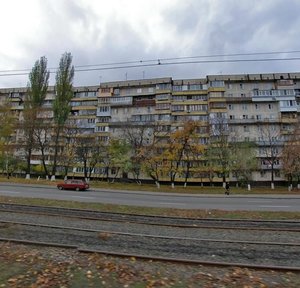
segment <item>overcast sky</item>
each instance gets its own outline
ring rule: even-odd
[[[64,52],[71,52],[75,66],[131,62],[127,64],[115,64],[108,66],[89,66],[78,69],[144,65],[149,64],[154,66],[131,67],[106,70],[95,70],[84,72],[75,72],[74,86],[97,85],[102,82],[162,77],[171,77],[175,79],[200,78],[213,74],[227,74],[281,72],[300,72],[299,66],[300,60],[286,61],[220,63],[200,63],[165,65],[156,65],[172,62],[241,59],[282,58],[300,58],[300,52],[277,54],[227,57],[186,58],[175,60],[165,60],[169,58],[174,58],[215,55],[300,51],[300,0],[145,0],[3,0],[0,3],[1,16],[0,21],[1,40],[0,51],[0,88],[26,86],[29,75],[13,76],[3,76],[3,71],[28,69],[27,73],[41,56],[47,56],[49,69],[57,67],[61,56]],[[50,84],[54,83],[54,72]],[[14,71],[10,73],[21,73]]]

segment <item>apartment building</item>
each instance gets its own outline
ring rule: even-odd
[[[128,131],[143,127],[148,135],[146,142],[151,142],[156,128],[155,137],[161,137],[160,143],[167,143],[170,133],[181,127],[188,121],[192,120],[198,123],[197,131],[198,143],[205,146],[219,137],[221,132],[217,130],[221,120],[230,142],[250,142],[256,144],[257,169],[253,172],[252,179],[256,181],[269,181],[273,172],[274,181],[285,181],[285,176],[282,170],[280,154],[284,144],[293,132],[295,125],[299,125],[300,99],[300,73],[277,73],[273,74],[210,75],[200,79],[180,79],[164,78],[109,82],[102,83],[98,86],[80,87],[74,87],[74,97],[71,102],[71,114],[69,119],[78,130],[78,136],[93,139],[102,143],[109,143],[109,139],[123,137]],[[22,117],[23,103],[26,92],[26,88],[0,89],[0,99],[9,98],[12,104],[12,109],[21,122]],[[48,108],[47,117],[51,120],[51,104],[55,96],[55,90],[51,87],[45,101],[44,108]],[[79,162],[71,170],[78,176],[82,169]],[[38,163],[39,151],[35,151],[32,164]],[[209,180],[201,178],[193,177],[190,181],[200,182]],[[17,129],[14,138],[17,143],[21,132]],[[234,174],[228,174],[228,180],[237,181]],[[221,181],[221,176],[216,174],[215,181]],[[51,163],[51,149],[48,156]],[[22,154],[21,150],[15,153]],[[147,179],[147,174],[142,176]]]

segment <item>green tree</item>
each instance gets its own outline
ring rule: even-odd
[[[71,109],[70,102],[73,95],[73,89],[74,67],[72,64],[72,57],[71,53],[66,52],[61,57],[58,70],[56,74],[56,83],[55,85],[56,95],[55,99],[53,103],[54,123],[54,139],[53,143],[54,147],[53,163],[52,170],[52,180],[54,180],[57,168],[57,164],[58,156],[59,149],[62,143],[60,143],[63,130]]]
[[[49,72],[47,69],[47,60],[45,56],[44,56],[39,59],[35,63],[29,75],[29,81],[27,87],[27,94],[25,98],[23,115],[24,115],[23,127],[25,136],[24,140],[27,166],[26,170],[27,178],[30,178],[31,167],[30,163],[32,152],[36,143],[35,144],[34,134],[36,129],[36,125],[38,116],[41,111],[46,95],[48,88],[49,76]]]
[[[108,147],[109,156],[110,162],[109,160],[110,168],[115,170],[113,182],[116,179],[119,174],[120,170],[124,173],[129,173],[127,172],[131,169],[130,152],[130,145],[123,139],[111,139],[110,142],[109,149]]]
[[[237,180],[240,184],[249,184],[250,181],[252,176],[252,172],[256,170],[257,170],[258,165],[256,157],[256,148],[254,143],[250,142],[234,142],[236,143],[232,143],[231,164],[231,170],[235,173]]]

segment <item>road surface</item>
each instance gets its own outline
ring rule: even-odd
[[[226,196],[222,194],[214,195],[203,195],[149,192],[127,191],[123,191],[99,189],[93,189],[86,191],[73,191],[59,190],[55,187],[39,185],[28,185],[24,184],[20,185],[14,184],[0,183],[0,195],[16,197],[37,198],[75,201],[84,202],[105,203],[112,204],[136,206],[147,207],[151,207],[189,209],[217,209],[231,211],[237,210],[258,211],[295,211],[300,212],[300,195],[232,195]]]

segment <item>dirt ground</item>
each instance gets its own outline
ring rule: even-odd
[[[164,287],[180,287],[184,288],[201,287],[234,287],[251,288],[257,287],[262,288],[266,287],[287,288],[300,287],[300,272],[284,272],[264,270],[257,270],[235,267],[217,267],[198,265],[189,265],[140,260],[133,258],[119,258],[96,254],[86,254],[73,250],[33,246],[27,246],[9,243],[0,243],[0,287],[19,288],[48,288],[57,287],[61,288],[74,287],[133,287],[137,288]]]

